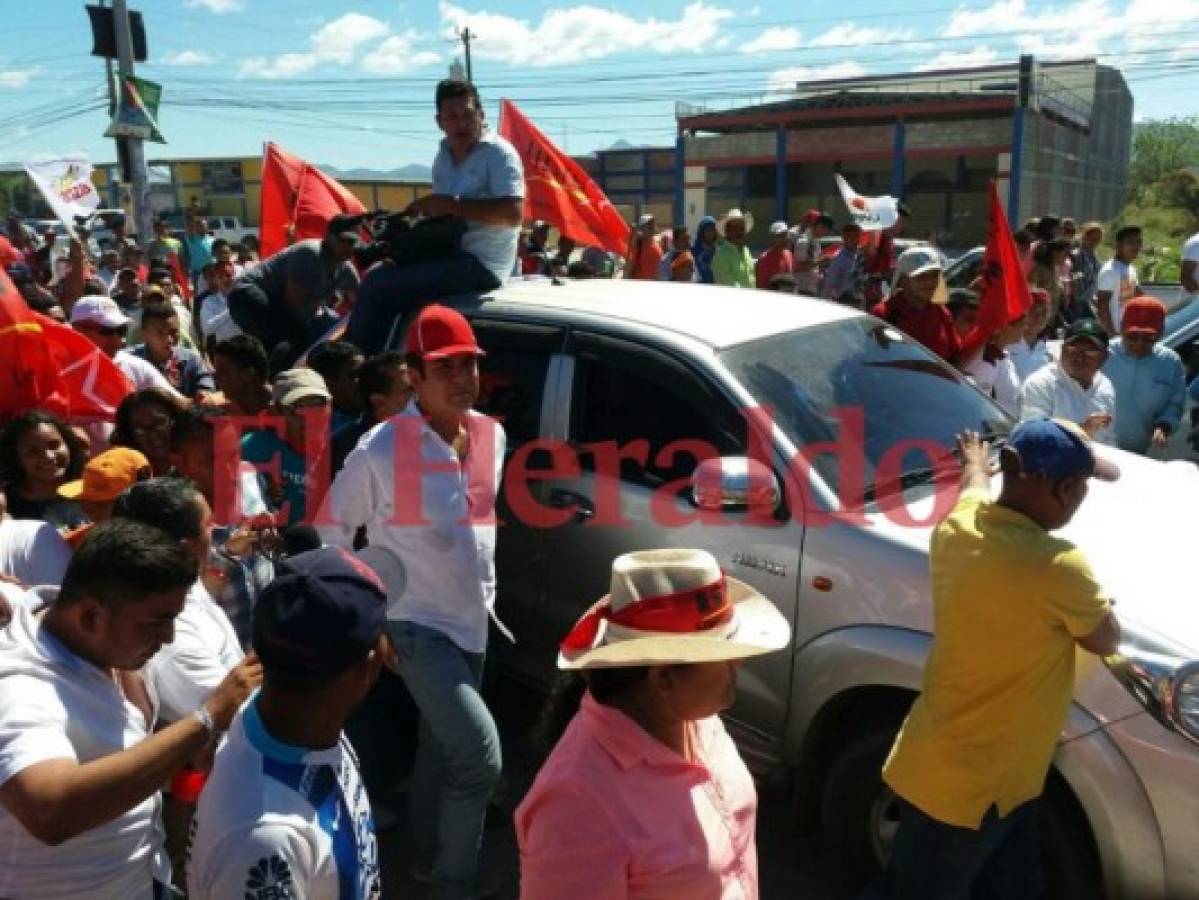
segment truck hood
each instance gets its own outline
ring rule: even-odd
[[[1117,482],[1090,481],[1088,495],[1070,524],[1056,533],[1077,545],[1086,555],[1098,579],[1112,600],[1121,622],[1149,632],[1193,658],[1199,658],[1199,610],[1188,566],[1193,557],[1199,579],[1199,551],[1193,514],[1199,513],[1199,468],[1189,462],[1163,462],[1097,444],[1096,452],[1120,466],[1121,474]],[[899,527],[880,516],[871,516],[872,525],[891,540],[927,554],[932,528]],[[908,504],[913,519],[920,521],[933,514],[933,497],[929,494]],[[992,491],[998,496],[1001,477],[994,477]]]
[[[1095,451],[1116,463],[1122,471],[1119,480],[1109,483],[1091,480],[1088,495],[1072,522],[1059,533],[1084,551],[1098,579],[1115,603],[1115,611],[1122,622],[1150,631],[1195,658],[1199,657],[1199,606],[1195,602],[1195,590],[1190,578],[1190,562],[1199,560],[1192,514],[1199,511],[1199,467],[1186,461],[1162,462],[1113,448],[1097,447]]]

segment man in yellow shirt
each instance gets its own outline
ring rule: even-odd
[[[933,533],[930,558],[934,611],[934,640],[924,673],[923,692],[911,709],[883,770],[883,777],[902,800],[901,824],[881,887],[883,896],[900,900],[945,900],[984,895],[992,899],[1041,897],[1037,804],[1073,694],[1076,645],[1102,656],[1116,651],[1120,628],[1080,549],[1049,533],[1067,524],[1086,496],[1088,477],[1113,480],[1119,475],[1113,464],[1096,458],[1085,433],[1071,423],[1047,418],[1020,423],[1000,452],[1003,486],[997,502],[990,497],[988,447],[972,433],[958,438],[964,465],[959,503]]]

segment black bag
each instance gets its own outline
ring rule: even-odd
[[[414,222],[412,218],[403,214],[395,214],[386,218],[375,242],[360,251],[360,262],[368,266],[381,259],[390,259],[398,266],[406,266],[454,255],[461,249],[461,241],[467,227],[466,220],[458,216],[448,215],[420,219]]]

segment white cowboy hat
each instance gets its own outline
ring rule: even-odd
[[[735,208],[728,211],[717,223],[719,232],[723,235],[728,221],[732,219],[740,219],[744,221],[746,233],[752,232],[754,221],[752,213]]]
[[[747,584],[724,575],[714,557],[704,550],[665,549],[633,552],[618,557],[613,561],[610,591],[577,622],[560,646],[558,668],[571,670],[729,661],[763,654],[784,648],[790,640],[790,626],[773,604]]]

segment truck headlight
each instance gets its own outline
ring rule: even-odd
[[[1199,661],[1194,661],[1180,648],[1154,635],[1147,634],[1122,623],[1123,634],[1119,651],[1103,660],[1115,676],[1159,722],[1199,745]]]
[[[1172,680],[1172,686],[1167,711],[1182,732],[1194,741],[1199,742],[1199,663],[1189,663],[1177,671]]]

